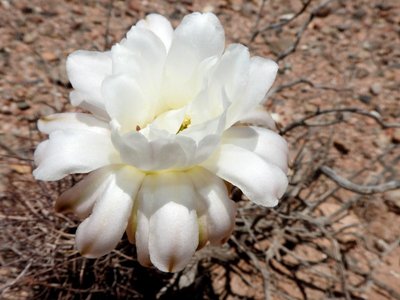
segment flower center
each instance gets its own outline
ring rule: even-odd
[[[188,128],[191,124],[191,118],[189,116],[185,116],[184,120],[183,120],[181,125],[178,131],[177,130],[177,134],[182,131]]]

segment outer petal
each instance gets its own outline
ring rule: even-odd
[[[136,245],[137,253],[137,257],[140,264],[144,266],[151,266],[152,264],[150,259],[149,246],[149,221],[152,214],[152,206],[153,202],[152,195],[153,190],[156,189],[152,180],[147,175],[144,180],[135,203],[136,209],[134,208],[130,218],[127,230],[129,232],[128,236],[132,242],[135,241]]]
[[[236,127],[232,127],[224,132],[222,144],[232,144],[248,150],[257,154],[267,162],[278,166],[286,175],[288,168],[287,164],[288,152],[287,142],[278,134],[270,130],[258,127],[245,127],[240,126]]]
[[[236,204],[228,197],[228,193],[224,182],[216,176],[203,168],[196,168],[188,172],[188,173],[196,190],[201,197],[201,204],[198,209],[198,213],[200,221],[200,243],[203,244],[208,240],[215,245],[219,245],[225,242],[230,235],[234,227],[236,211]]]
[[[108,184],[94,206],[93,213],[83,222],[79,226],[76,233],[76,245],[79,252],[84,256],[91,258],[98,257],[108,253],[113,250],[121,238],[127,226],[128,220],[130,214],[134,199],[143,179],[144,174],[131,167],[122,167],[113,174],[108,182]]]
[[[80,218],[85,218],[90,214],[97,199],[100,198],[108,186],[112,175],[116,168],[115,166],[111,167],[105,167],[94,171],[88,175],[77,184],[60,195],[60,197],[56,200],[55,209],[58,212],[73,212]]]
[[[99,132],[103,133],[105,132],[109,132],[109,125],[105,122],[96,118],[91,115],[82,113],[60,113],[51,115],[41,118],[38,122],[38,127],[40,131],[49,134],[54,131],[59,130],[73,129],[78,130],[89,130],[95,132]]]
[[[236,122],[240,120],[243,115],[257,107],[263,100],[274,81],[278,70],[278,65],[274,61],[258,57],[253,57],[251,61],[249,73],[248,83],[242,96],[234,101],[229,109],[227,120],[227,127],[229,127]]]
[[[107,121],[109,121],[109,117],[107,113],[104,108],[104,105],[93,104],[94,102],[86,99],[91,99],[90,97],[83,93],[76,90],[72,90],[69,95],[71,104],[75,106],[78,106],[90,112],[98,118]]]
[[[151,262],[159,269],[166,272],[175,272],[184,268],[192,257],[198,245],[198,237],[199,233],[195,208],[196,196],[194,189],[191,182],[184,173],[175,173],[170,172],[154,175],[148,175],[144,183],[147,192],[143,193],[143,202],[140,203],[139,209],[149,220],[149,228],[148,245]],[[141,225],[139,220],[138,226]],[[139,243],[137,234],[137,242]]]
[[[263,106],[259,105],[253,110],[251,110],[243,115],[241,117],[239,121],[241,123],[248,124],[265,127],[274,130],[276,130],[276,125],[274,120],[271,115],[267,112]]]
[[[245,195],[252,201],[257,204],[265,206],[273,206],[277,205],[279,199],[284,193],[287,187],[288,181],[286,175],[279,167],[267,162],[254,153],[234,145],[228,144],[222,144],[218,152],[217,150],[208,160],[201,164],[204,167],[217,175],[223,179],[235,185],[242,190]]]
[[[238,98],[240,98],[248,83],[249,70],[251,65],[250,56],[248,48],[240,44],[230,44],[227,48],[217,65],[210,81],[210,91],[217,99],[221,89],[224,88],[226,92],[227,97],[230,101],[234,101]]]
[[[110,52],[85,51],[79,50],[69,55],[66,64],[67,71],[70,82],[74,88],[81,96],[74,96],[72,105],[79,105],[85,101],[100,110],[104,110],[104,100],[101,94],[101,84],[105,77],[111,74],[112,70],[112,65]]]
[[[67,129],[68,130],[55,131],[50,134],[49,139],[39,144],[34,154],[35,162],[38,166],[33,172],[34,177],[39,180],[58,180],[72,173],[86,173],[104,166],[120,162],[119,155],[112,144],[109,132],[104,133],[87,131]]]
[[[157,36],[158,36],[163,43],[167,51],[169,50],[172,41],[173,33],[173,29],[169,20],[165,18],[165,17],[158,14],[148,14],[144,20],[140,20],[136,25],[138,27],[145,28],[151,31]]]

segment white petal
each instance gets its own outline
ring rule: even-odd
[[[200,236],[210,241],[214,245],[220,245],[229,237],[234,227],[236,211],[236,205],[228,196],[228,192],[224,183],[222,180],[210,172],[202,168],[195,168],[188,172],[197,192],[201,197],[202,204],[198,209],[198,213],[200,220],[204,215],[205,231]]]
[[[248,83],[248,76],[250,65],[250,58],[248,48],[239,44],[231,44],[226,50],[219,61],[211,67],[210,66],[207,79],[204,83],[203,89],[197,95],[190,105],[190,113],[193,117],[194,123],[205,122],[223,113],[227,106],[236,101],[240,101]]]
[[[121,136],[116,133],[113,135],[113,139],[120,153],[122,159],[125,163],[133,165],[143,170],[150,171],[175,168],[181,167],[186,165],[188,161],[187,153],[183,148],[183,147],[192,145],[192,149],[195,147],[194,142],[190,143],[191,141],[186,138],[188,145],[184,143],[182,136],[180,139],[181,143],[178,141],[176,136],[174,137],[170,136],[168,132],[164,131],[166,136],[166,137],[150,141],[140,133],[134,132]]]
[[[93,213],[84,221],[79,226],[76,233],[76,245],[78,250],[83,256],[91,258],[98,257],[106,254],[113,250],[120,240],[127,226],[133,203],[133,199],[135,198],[144,176],[144,174],[130,167],[122,167],[113,174],[108,182],[108,184],[94,206]]]
[[[257,154],[266,161],[279,167],[286,174],[288,170],[287,162],[288,154],[288,149],[287,142],[279,134],[267,129],[258,127],[239,126],[235,127],[232,127],[224,132],[222,144],[232,144],[248,150]]]
[[[38,127],[40,131],[49,134],[54,131],[59,130],[73,129],[80,130],[87,130],[97,132],[109,132],[109,125],[105,122],[96,118],[91,115],[82,113],[60,113],[51,115],[41,118],[38,122]]]
[[[262,101],[273,84],[277,74],[279,67],[277,63],[271,60],[256,56],[251,58],[251,63],[249,77],[249,84],[247,87],[247,96],[253,103],[258,104]]]
[[[85,218],[90,214],[97,199],[101,197],[103,193],[109,184],[110,178],[115,167],[104,167],[94,171],[88,175],[77,184],[60,195],[60,197],[56,200],[55,209],[58,212],[73,212],[80,218]]]
[[[82,98],[74,98],[75,101],[74,105],[80,105],[78,99],[81,101],[85,100],[87,102],[100,109],[104,109],[104,101],[101,92],[101,84],[105,77],[111,74],[112,70],[112,64],[110,52],[87,51],[79,50],[69,55],[66,64],[67,71],[70,82],[76,91],[80,93]]]
[[[214,95],[219,95],[222,88],[224,88],[227,96],[230,101],[236,100],[236,98],[240,98],[248,83],[248,79],[251,62],[248,48],[240,44],[230,44],[227,48],[217,65],[215,71],[212,75],[213,79],[210,83],[210,88]]]
[[[199,79],[196,75],[202,61],[214,57],[220,56],[224,48],[224,31],[217,17],[211,13],[201,14],[196,12],[185,17],[175,31],[171,47],[166,60],[163,93],[164,100],[171,108],[178,108],[189,102],[199,89]]]
[[[265,127],[274,130],[276,130],[276,125],[274,120],[271,115],[267,112],[263,106],[258,106],[253,110],[251,110],[247,112],[242,115],[239,121],[241,123],[248,124]]]
[[[167,51],[169,50],[172,41],[173,33],[173,29],[169,20],[165,18],[165,17],[158,14],[148,14],[144,20],[141,20],[136,24],[138,28],[139,27],[145,28],[151,31],[160,38],[160,39],[164,44]]]
[[[119,155],[112,144],[109,132],[105,133],[68,129],[67,130],[55,131],[51,133],[48,140],[41,143],[36,150],[34,156],[37,167],[33,172],[34,177],[38,180],[58,180],[70,174],[77,173],[86,173],[104,166],[120,162]]]
[[[219,150],[214,153],[210,158],[201,165],[223,179],[237,186],[252,201],[257,204],[264,206],[273,206],[277,205],[279,199],[284,193],[287,187],[288,181],[286,175],[279,167],[267,162],[254,153],[234,145],[228,144],[222,144]]]
[[[115,75],[107,78],[103,83],[102,89],[105,97],[107,99],[106,106],[107,111],[111,118],[116,119],[121,126],[124,132],[135,131],[137,126],[144,127],[144,125],[151,117],[150,106],[137,83],[135,80],[125,75]]]
[[[209,57],[217,55],[221,55],[225,45],[225,36],[223,27],[216,16],[211,13],[193,13],[184,17],[181,23],[175,30],[170,52],[169,51],[168,59],[174,58],[178,59],[179,65],[183,67],[182,62],[178,58],[185,54],[180,51],[184,49],[191,51],[193,55],[197,60],[199,62]]]
[[[129,49],[134,53],[138,55],[149,65],[156,64],[159,60],[163,62],[166,56],[166,50],[161,40],[151,31],[139,26],[134,26],[128,31],[126,39],[121,41],[121,44]]]
[[[138,210],[143,210],[144,214],[150,216],[149,229],[149,237],[148,244],[151,262],[160,270],[166,272],[176,272],[181,270],[187,265],[194,253],[198,245],[198,235],[199,235],[195,205],[197,198],[192,183],[185,173],[174,173],[170,172],[147,176],[145,184],[150,186],[150,193],[144,194],[144,200]]]
[[[138,51],[134,51],[126,46],[126,39],[124,44],[117,44],[112,47],[111,51],[113,70],[113,75],[125,74],[136,79],[142,75],[144,62],[141,59],[141,55]]]
[[[111,51],[113,64],[113,74],[125,74],[136,82],[142,91],[146,96],[146,102],[150,103],[154,106],[158,106],[160,102],[159,97],[160,93],[162,76],[166,57],[166,51],[162,42],[154,33],[146,29],[134,25],[127,34],[127,38],[122,40],[121,43],[114,46]]]
[[[243,115],[257,107],[263,100],[274,81],[278,70],[278,65],[274,61],[258,57],[253,57],[251,61],[248,80],[248,83],[241,97],[235,100],[229,110],[227,118],[227,128],[241,119]]]
[[[191,126],[177,134],[155,128],[155,126],[149,126],[139,132],[134,131],[124,134],[119,131],[117,124],[111,121],[113,143],[119,151],[122,159],[125,163],[133,165],[143,170],[150,171],[169,169],[178,169],[187,168],[195,165],[204,160],[211,155],[219,143],[222,132],[224,128],[225,114],[222,115],[208,122]]]
[[[151,171],[167,169],[178,169],[192,165],[196,162],[197,157],[205,151],[197,154],[196,141],[188,137],[182,135],[172,134],[165,130],[159,130],[155,128],[146,128],[139,132],[134,131],[124,134],[120,133],[117,126],[112,121],[112,136],[113,142],[116,146],[120,154],[122,159],[125,163],[133,165],[142,170]],[[198,148],[206,146],[201,143]]]
[[[153,182],[149,176],[145,176],[143,183],[136,199],[137,203],[136,215],[132,214],[130,220],[128,230],[130,234],[135,233],[135,235],[133,239],[136,244],[137,253],[137,257],[140,264],[144,266],[151,266],[152,264],[150,259],[149,246],[149,222],[152,212],[152,193],[156,188],[153,184]]]
[[[165,112],[160,115],[152,122],[150,126],[160,130],[165,130],[173,134],[177,134],[185,117],[186,109],[185,107],[180,109],[174,110],[169,110]]]
[[[71,91],[69,95],[70,101],[73,106],[78,106],[81,108],[90,112],[98,118],[105,121],[109,121],[110,119],[104,107],[104,103],[99,104],[89,100],[86,100],[91,98],[84,93],[74,90],[72,91]]]

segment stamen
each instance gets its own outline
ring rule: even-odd
[[[188,128],[191,124],[191,118],[189,116],[185,116],[185,117],[177,133],[178,133]]]

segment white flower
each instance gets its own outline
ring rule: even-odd
[[[84,219],[76,233],[76,247],[85,257],[97,257],[112,251],[126,231],[130,241],[136,244],[139,263],[146,265],[153,265],[163,271],[178,271],[184,268],[196,250],[207,243],[220,244],[227,240],[233,228],[236,209],[235,203],[229,199],[224,180],[236,185],[252,202],[265,206],[275,206],[287,188],[287,145],[283,138],[271,130],[246,124],[274,126],[271,117],[261,109],[261,104],[277,73],[277,63],[257,56],[250,58],[248,48],[239,44],[233,44],[224,49],[224,31],[217,17],[210,13],[194,13],[185,17],[175,31],[168,20],[160,15],[152,14],[132,27],[125,38],[108,52],[76,51],[67,58],[67,72],[74,89],[70,95],[71,103],[93,113],[60,113],[43,118],[38,124],[40,131],[49,134],[49,139],[39,144],[35,152],[35,161],[38,166],[34,171],[35,178],[41,180],[58,180],[72,173],[91,173],[75,186],[61,195],[56,204],[58,211],[72,211]]]

